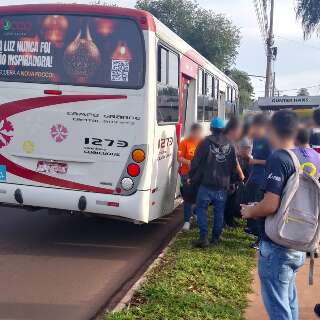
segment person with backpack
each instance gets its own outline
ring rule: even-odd
[[[320,174],[320,154],[310,147],[309,143],[310,139],[310,134],[308,129],[304,128],[300,128],[296,140],[296,147],[294,151],[298,158],[300,162],[300,166],[303,171],[313,177],[318,179]],[[316,304],[314,310],[317,316],[320,317],[320,304]],[[318,252],[315,252],[315,257],[319,256]],[[310,257],[312,255],[309,253]]]
[[[192,212],[192,207],[196,199],[197,189],[197,185],[190,185],[187,183],[188,175],[190,168],[191,161],[194,156],[197,147],[199,143],[203,138],[203,129],[201,125],[195,122],[191,127],[188,136],[179,144],[178,155],[178,161],[180,165],[179,172],[181,179],[181,194],[183,198],[184,202],[184,224],[182,228],[183,231],[187,231],[190,230],[190,220]]]
[[[305,128],[300,128],[296,140],[296,147],[294,151],[300,162],[301,169],[308,174],[314,178],[318,179],[320,174],[320,154],[310,147],[309,143],[310,135],[309,131]]]
[[[264,305],[271,320],[299,320],[298,300],[295,279],[296,273],[305,262],[305,250],[309,245],[310,240],[304,238],[310,235],[310,223],[305,223],[302,216],[304,212],[303,208],[307,208],[308,203],[314,201],[313,195],[304,193],[305,200],[299,202],[301,211],[297,211],[294,205],[290,211],[292,200],[296,206],[297,202],[296,195],[300,196],[299,182],[303,188],[303,180],[300,176],[298,159],[291,150],[295,147],[294,143],[298,130],[298,117],[293,111],[282,110],[275,113],[272,117],[268,136],[275,152],[267,159],[265,177],[262,187],[264,194],[263,200],[256,204],[242,205],[242,216],[246,219],[265,218],[264,229],[261,235],[260,250],[258,269]],[[295,216],[296,212],[301,212],[301,216]],[[303,242],[306,247],[299,247]],[[311,214],[318,214],[317,211]]]
[[[311,132],[310,138],[309,140],[310,146],[318,152],[320,153],[320,109],[316,109],[313,113],[313,120],[314,126]]]
[[[223,229],[224,217],[224,208],[228,190],[230,186],[230,179],[237,169],[237,162],[235,148],[224,135],[224,120],[218,117],[214,117],[210,123],[210,127],[212,134],[206,138],[199,144],[194,157],[191,163],[188,182],[192,184],[200,184],[197,196],[196,205],[197,222],[199,227],[200,234],[199,239],[193,242],[194,247],[205,248],[209,246],[208,233],[208,229],[207,210],[210,203],[212,203],[214,208],[214,216],[211,243],[215,245],[219,240]]]

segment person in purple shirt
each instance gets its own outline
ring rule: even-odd
[[[293,150],[297,156],[300,162],[301,168],[303,170],[311,176],[318,179],[320,175],[320,154],[310,147],[309,143],[310,137],[309,131],[304,128],[300,128],[296,140],[296,148]]]

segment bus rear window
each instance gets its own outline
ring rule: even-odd
[[[142,35],[136,23],[132,19],[122,18],[96,17],[76,15],[17,15],[15,16],[0,16],[0,81],[65,84],[74,85],[121,88],[142,88],[144,81],[144,47]]]

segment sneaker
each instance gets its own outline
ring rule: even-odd
[[[190,229],[190,222],[185,222],[182,228],[182,231],[189,231]]]
[[[261,241],[258,240],[256,241],[250,245],[250,247],[256,250],[259,250],[259,242]]]
[[[316,251],[314,253],[314,258],[317,259],[319,258],[319,253],[320,252]],[[309,252],[308,251],[306,255],[309,259],[311,257],[311,253]]]
[[[192,246],[195,248],[200,248],[204,249],[209,247],[209,242],[207,238],[203,239],[201,239],[193,241],[192,242]]]
[[[244,230],[245,233],[249,235],[253,235],[254,234],[252,230],[251,229],[251,228],[246,227]]]
[[[210,245],[213,246],[215,246],[219,244],[220,242],[220,240],[218,239],[213,239],[210,241]]]

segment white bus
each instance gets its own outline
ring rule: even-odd
[[[216,114],[226,118],[237,112],[238,89],[235,83],[160,22],[147,12],[131,9],[112,7],[62,4],[40,5],[0,6],[0,202],[2,206],[20,206],[28,209],[43,208],[112,216],[145,223],[172,212],[179,202],[179,189],[178,166],[176,159],[177,146],[190,124],[199,121],[208,127],[209,120]]]

